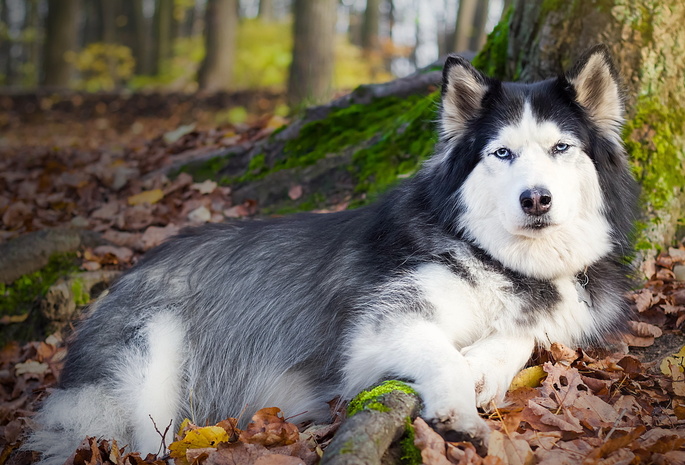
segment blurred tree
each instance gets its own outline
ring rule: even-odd
[[[9,10],[7,4],[7,0],[2,0],[0,3],[0,83],[7,85],[13,80],[13,60],[10,59],[11,54],[12,42],[9,32],[10,21],[9,18]]]
[[[205,56],[198,73],[198,82],[200,89],[211,92],[230,89],[235,53],[236,34],[238,23],[238,0],[208,0],[206,9],[205,24]]]
[[[330,97],[334,59],[334,47],[337,0],[294,0],[293,5],[294,20],[293,31],[294,40],[292,61],[289,72],[287,99],[291,107],[306,103],[322,102]]]
[[[72,66],[67,59],[69,52],[74,52],[77,44],[80,9],[80,0],[48,0],[48,10],[46,22],[46,31],[44,44],[43,61],[42,86],[51,87],[67,87],[71,78]]]
[[[154,16],[154,26],[155,32],[152,65],[153,74],[162,74],[167,70],[173,51],[172,47],[174,38],[173,29],[173,16],[174,0],[156,0],[156,6]]]
[[[21,79],[18,83],[27,86],[33,86],[37,85],[38,71],[40,67],[41,49],[43,29],[41,24],[42,20],[40,13],[40,0],[29,0],[25,2],[26,8],[26,12],[21,32],[22,50],[19,64]]]
[[[469,45],[474,29],[474,19],[478,0],[460,0],[459,2],[455,26],[454,38],[451,51],[459,53],[470,49]]]
[[[117,18],[120,8],[120,0],[100,0],[100,9],[102,16],[102,36],[101,41],[108,44],[113,44],[118,42],[117,31]]]
[[[486,26],[489,10],[489,0],[478,0],[474,14],[472,34],[469,43],[469,50],[474,51],[479,51],[486,41]]]
[[[259,0],[259,7],[258,14],[259,18],[266,22],[275,20],[274,0]]]
[[[367,0],[362,26],[361,35],[361,46],[368,52],[377,50],[379,46],[380,5],[382,0]]]
[[[127,0],[132,3],[131,8],[133,15],[133,23],[135,30],[135,38],[136,46],[132,47],[136,64],[136,74],[149,75],[153,74],[154,68],[151,61],[151,38],[149,34],[150,28],[150,22],[144,13],[144,0]]]

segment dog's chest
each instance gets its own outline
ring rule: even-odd
[[[482,338],[495,333],[514,334],[529,334],[543,344],[557,341],[569,343],[578,338],[591,318],[587,304],[580,299],[573,278],[550,281],[523,280],[483,267],[471,267],[467,273],[456,273],[447,266],[430,264],[417,269],[416,280],[421,295],[430,310],[431,316],[458,348],[467,346]]]

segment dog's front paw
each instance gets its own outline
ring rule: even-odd
[[[469,442],[474,445],[479,455],[486,455],[490,429],[485,422],[479,417],[465,419],[453,414],[430,419],[426,422],[448,442]]]
[[[506,394],[513,378],[513,376],[505,370],[499,370],[495,367],[481,367],[474,363],[470,359],[469,363],[474,380],[476,396],[476,405],[487,412],[492,411],[494,407],[502,405]]]

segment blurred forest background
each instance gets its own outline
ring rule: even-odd
[[[349,90],[362,83],[381,82],[406,75],[449,52],[478,51],[507,6],[507,1],[498,0],[98,0],[0,0],[0,91],[6,94],[45,89],[96,92],[128,91],[209,92],[263,89],[286,94],[288,104],[297,105],[324,101],[339,91]]]

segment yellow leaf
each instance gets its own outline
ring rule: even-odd
[[[267,122],[265,126],[266,128],[275,130],[287,124],[288,120],[278,115],[273,115]]]
[[[141,193],[128,197],[127,201],[129,205],[133,206],[145,203],[153,204],[157,202],[163,198],[165,193],[160,189],[153,189],[153,190],[141,192]]]
[[[538,366],[529,367],[522,370],[515,376],[509,388],[510,392],[522,387],[527,387],[534,388],[540,386],[541,381],[547,374],[541,365],[536,365]]]
[[[171,443],[169,447],[171,457],[176,458],[176,465],[183,465],[187,464],[186,454],[189,449],[197,449],[215,447],[220,443],[229,441],[228,432],[224,428],[217,426],[207,426],[188,431],[185,435],[183,439]],[[180,426],[186,427],[185,423]]]
[[[677,373],[685,371],[684,369],[685,365],[685,346],[683,346],[678,353],[672,355],[663,359],[660,365],[660,369],[663,374],[668,376],[674,378]]]

